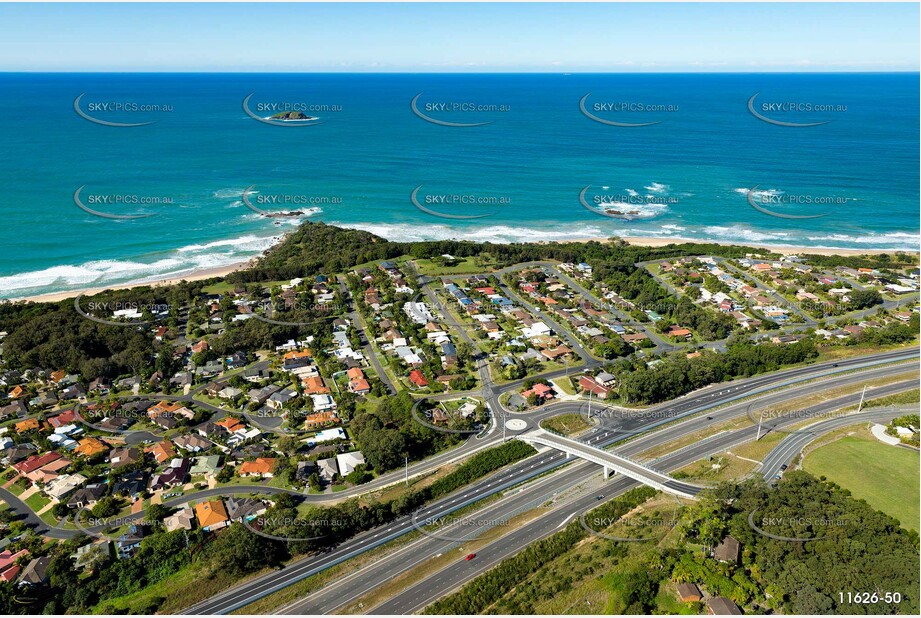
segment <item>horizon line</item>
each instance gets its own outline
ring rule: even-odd
[[[538,70],[515,70],[471,71],[453,70],[443,71],[421,70],[394,70],[390,71],[354,70],[275,70],[267,71],[179,69],[147,70],[53,70],[12,70],[0,69],[1,75],[16,74],[248,74],[350,74],[373,75],[559,75],[611,75],[666,74],[680,75],[695,74],[737,74],[741,75],[762,74],[921,74],[921,68],[911,69],[868,70],[845,69],[839,70],[791,70],[787,69],[769,70],[742,70],[708,71],[683,70],[639,71],[572,70],[568,71]]]

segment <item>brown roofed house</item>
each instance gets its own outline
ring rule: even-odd
[[[682,602],[699,602],[702,598],[702,594],[698,586],[692,583],[679,583],[677,586],[678,596]]]
[[[743,612],[740,609],[735,603],[728,599],[723,597],[711,597],[707,602],[708,614],[713,615],[742,615]]]
[[[741,548],[739,541],[730,536],[726,536],[722,541],[713,551],[713,557],[717,560],[728,563],[739,564]]]
[[[147,448],[146,452],[153,454],[154,458],[158,463],[162,464],[172,459],[176,456],[176,452],[171,441],[165,440]]]

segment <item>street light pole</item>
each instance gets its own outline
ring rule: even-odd
[[[404,471],[405,469],[404,476],[405,484],[408,488],[408,455],[404,455],[404,462],[405,466]]]

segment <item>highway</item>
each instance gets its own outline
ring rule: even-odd
[[[853,424],[853,419],[849,415],[830,419],[815,424],[786,436],[771,452],[763,461],[757,472],[770,481],[781,471],[782,466],[791,464],[794,458],[801,453],[806,446],[822,435]],[[862,420],[884,424],[899,416],[918,412],[918,405],[912,406],[876,408],[865,409],[861,413]]]
[[[671,404],[658,407],[655,415],[640,415],[627,424],[629,430],[600,428],[588,434],[587,441],[603,444],[618,441],[629,435],[636,435],[643,424],[650,428],[672,421],[680,414],[686,415],[758,392],[769,390],[768,384],[779,380],[779,376],[791,384],[825,375],[917,357],[918,350],[914,348],[875,357],[808,366],[782,372],[772,377],[763,376],[703,390]],[[225,613],[233,610],[368,550],[398,537],[412,529],[411,517],[404,517],[387,527],[366,532],[344,542],[333,551],[296,560],[282,570],[271,573],[225,591],[188,609],[186,613]],[[443,516],[492,494],[551,470],[565,462],[564,455],[554,454],[540,454],[512,466],[428,506],[420,513],[420,517]],[[576,409],[582,404],[574,402],[556,405],[556,409],[562,412],[561,408]],[[566,487],[571,487],[579,482],[580,476],[566,479]],[[582,468],[581,475],[592,468]],[[619,451],[629,453],[632,448]],[[910,369],[902,366],[901,372]]]
[[[305,614],[329,613],[345,606],[402,573],[444,552],[457,551],[459,543],[427,538],[419,539],[387,556],[316,591],[307,597],[280,609],[278,613]],[[502,521],[551,501],[572,488],[579,487],[592,495],[579,504],[597,505],[595,497],[601,491],[607,498],[637,485],[625,477],[617,477],[602,488],[588,479],[598,479],[598,467],[591,463],[575,463],[557,473],[522,487],[519,493],[512,494],[468,517],[472,520]],[[526,525],[537,536],[531,536],[523,531],[515,531],[489,545],[489,550],[479,550],[474,564],[463,561],[449,568],[474,576],[492,564],[493,552],[499,547],[507,551],[497,553],[497,562],[541,537],[540,532],[552,533],[562,521],[581,511],[576,507],[563,503],[552,505],[555,510]],[[678,467],[754,438],[754,430],[750,427],[739,435],[719,434],[703,445],[695,445],[655,462],[657,466]],[[699,418],[684,421],[666,431],[645,435],[629,443],[624,451],[633,457],[662,443],[659,434],[665,434],[668,442],[700,430]],[[809,409],[811,413],[817,416],[857,402],[860,394],[852,394]],[[806,385],[771,395],[771,404],[777,404],[815,392],[815,385]],[[738,404],[714,413],[713,420],[721,422],[746,414],[747,406]],[[431,590],[444,592],[448,574],[431,574]],[[874,395],[911,388],[915,383],[908,381]],[[828,388],[838,388],[854,381],[841,378],[829,383]],[[873,377],[895,375],[890,368],[876,370]],[[481,534],[483,529],[474,529],[463,538],[472,538]],[[392,607],[377,608],[374,613],[389,613]],[[778,419],[771,426],[783,424],[791,420]],[[849,423],[857,422],[858,417],[849,417]],[[408,597],[413,599],[413,592],[407,592]]]
[[[594,508],[600,503],[594,493],[601,490],[607,499],[640,485],[629,478],[619,477],[600,490],[581,492],[587,495],[553,510],[524,526],[477,550],[477,557],[471,561],[458,560],[408,587],[381,604],[367,609],[366,613],[380,615],[398,615],[415,613],[535,542],[558,531],[576,516]],[[657,464],[663,469],[671,471],[753,439],[755,435],[752,427],[723,433],[658,459]],[[880,408],[822,422],[811,428],[809,441],[834,429],[862,422],[891,418],[900,414],[898,410]],[[821,411],[827,412],[858,402],[859,394],[830,401],[821,407]],[[285,607],[283,613],[312,613],[318,607],[301,602],[296,608],[292,605]],[[781,442],[764,461],[789,453],[789,447]],[[340,602],[334,607],[324,608],[323,613],[328,613],[346,605],[342,600],[345,590],[337,590]],[[892,392],[916,387],[915,382],[903,382],[893,387]],[[381,583],[365,582],[365,594]],[[388,565],[391,578],[394,574],[394,564],[378,566],[384,570]],[[424,559],[416,554],[415,560],[420,564]],[[800,439],[807,434],[790,434]],[[361,594],[353,594],[351,598],[360,598]],[[543,491],[540,498],[548,498]],[[308,599],[319,595],[320,590]]]

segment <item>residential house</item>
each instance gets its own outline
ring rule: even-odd
[[[147,448],[146,452],[151,453],[158,464],[162,464],[173,459],[175,457],[176,453],[172,443],[168,440],[164,440]]]
[[[109,450],[109,446],[95,437],[87,437],[80,440],[77,446],[73,451],[74,454],[89,459],[105,454]]]
[[[221,469],[221,455],[212,455],[210,456],[202,456],[194,458],[190,470],[190,475],[214,475]]]
[[[711,597],[706,601],[708,613],[710,615],[717,615],[721,616],[726,615],[742,615],[743,612],[740,609],[733,601],[723,597]]]
[[[739,563],[741,555],[741,546],[739,542],[731,536],[727,536],[713,549],[713,558],[719,561],[735,564]]]
[[[32,559],[23,570],[17,585],[21,587],[30,586],[39,586],[47,583],[49,579],[47,571],[52,559],[49,555]]]
[[[41,428],[41,424],[37,418],[30,418],[19,422],[14,425],[17,434],[21,434],[26,433],[31,431],[35,431]]]
[[[339,419],[333,410],[325,410],[327,411],[317,412],[305,415],[304,420],[304,425],[305,429],[314,429],[331,425],[337,424]]]
[[[317,467],[319,475],[321,478],[329,482],[339,473],[338,463],[336,458],[328,458],[328,459],[317,460]]]
[[[555,392],[551,387],[541,383],[536,383],[529,389],[521,393],[521,396],[526,399],[533,394],[540,400],[549,400],[555,398]]]
[[[312,353],[308,350],[301,351],[293,351],[286,353],[283,357],[283,369],[290,372],[308,365],[312,363]]]
[[[156,491],[181,485],[186,481],[190,467],[190,459],[182,458],[184,459],[174,459],[166,470],[152,477],[149,485],[150,491]]]
[[[276,458],[258,458],[253,461],[246,461],[241,464],[238,471],[241,477],[254,476],[258,476],[262,478],[271,478],[276,464]]]
[[[201,436],[193,434],[185,434],[174,439],[173,442],[176,446],[190,452],[195,453],[209,450],[213,445],[213,443]]]
[[[340,475],[345,476],[355,470],[357,466],[365,464],[365,459],[363,454],[359,451],[353,451],[353,452],[337,454],[336,459]]]
[[[579,384],[583,391],[603,400],[607,398],[611,390],[603,385],[597,382],[596,379],[590,376],[581,376],[579,380]]]
[[[302,382],[304,393],[309,395],[320,394],[329,394],[331,391],[325,384],[321,376],[316,376],[308,378]]]
[[[20,558],[30,556],[30,551],[23,549],[15,553],[10,550],[6,549],[0,552],[0,581],[13,582],[22,570],[16,563]]]
[[[143,525],[131,524],[125,534],[124,534],[115,541],[117,556],[122,559],[129,558],[139,549],[142,541],[148,535]]]
[[[148,473],[142,470],[138,470],[129,473],[123,474],[113,483],[112,490],[112,495],[124,496],[132,498],[136,498],[146,490],[148,483]]]
[[[241,522],[245,520],[250,521],[265,513],[267,509],[266,505],[263,501],[254,499],[249,497],[230,497],[226,502],[228,517],[231,521]]]
[[[194,527],[195,515],[191,507],[186,507],[169,516],[165,517],[162,521],[167,532],[179,530],[190,530]]]
[[[289,387],[285,387],[269,396],[265,403],[270,408],[277,410],[281,409],[287,402],[297,397],[298,396],[297,391]]]
[[[261,388],[250,390],[248,394],[250,401],[259,405],[265,404],[269,397],[280,390],[282,387],[274,384],[270,384]]]
[[[195,511],[199,526],[205,531],[214,531],[228,526],[231,522],[226,509],[222,500],[216,499],[195,505]]]
[[[692,583],[678,583],[677,586],[678,596],[682,602],[699,602],[702,598],[702,594],[698,586]]]
[[[54,500],[61,501],[76,490],[81,485],[87,481],[86,477],[80,474],[63,474],[55,477],[46,482],[42,489],[44,493]]]
[[[107,488],[107,483],[95,483],[85,487],[76,489],[67,499],[66,504],[69,508],[76,509],[91,508],[99,499],[105,495]]]
[[[142,460],[143,456],[142,452],[138,448],[128,447],[119,447],[112,450],[109,455],[110,466],[115,469],[134,464]]]
[[[422,388],[428,386],[428,381],[422,373],[421,371],[415,369],[410,372],[409,376],[409,380],[417,387]]]

